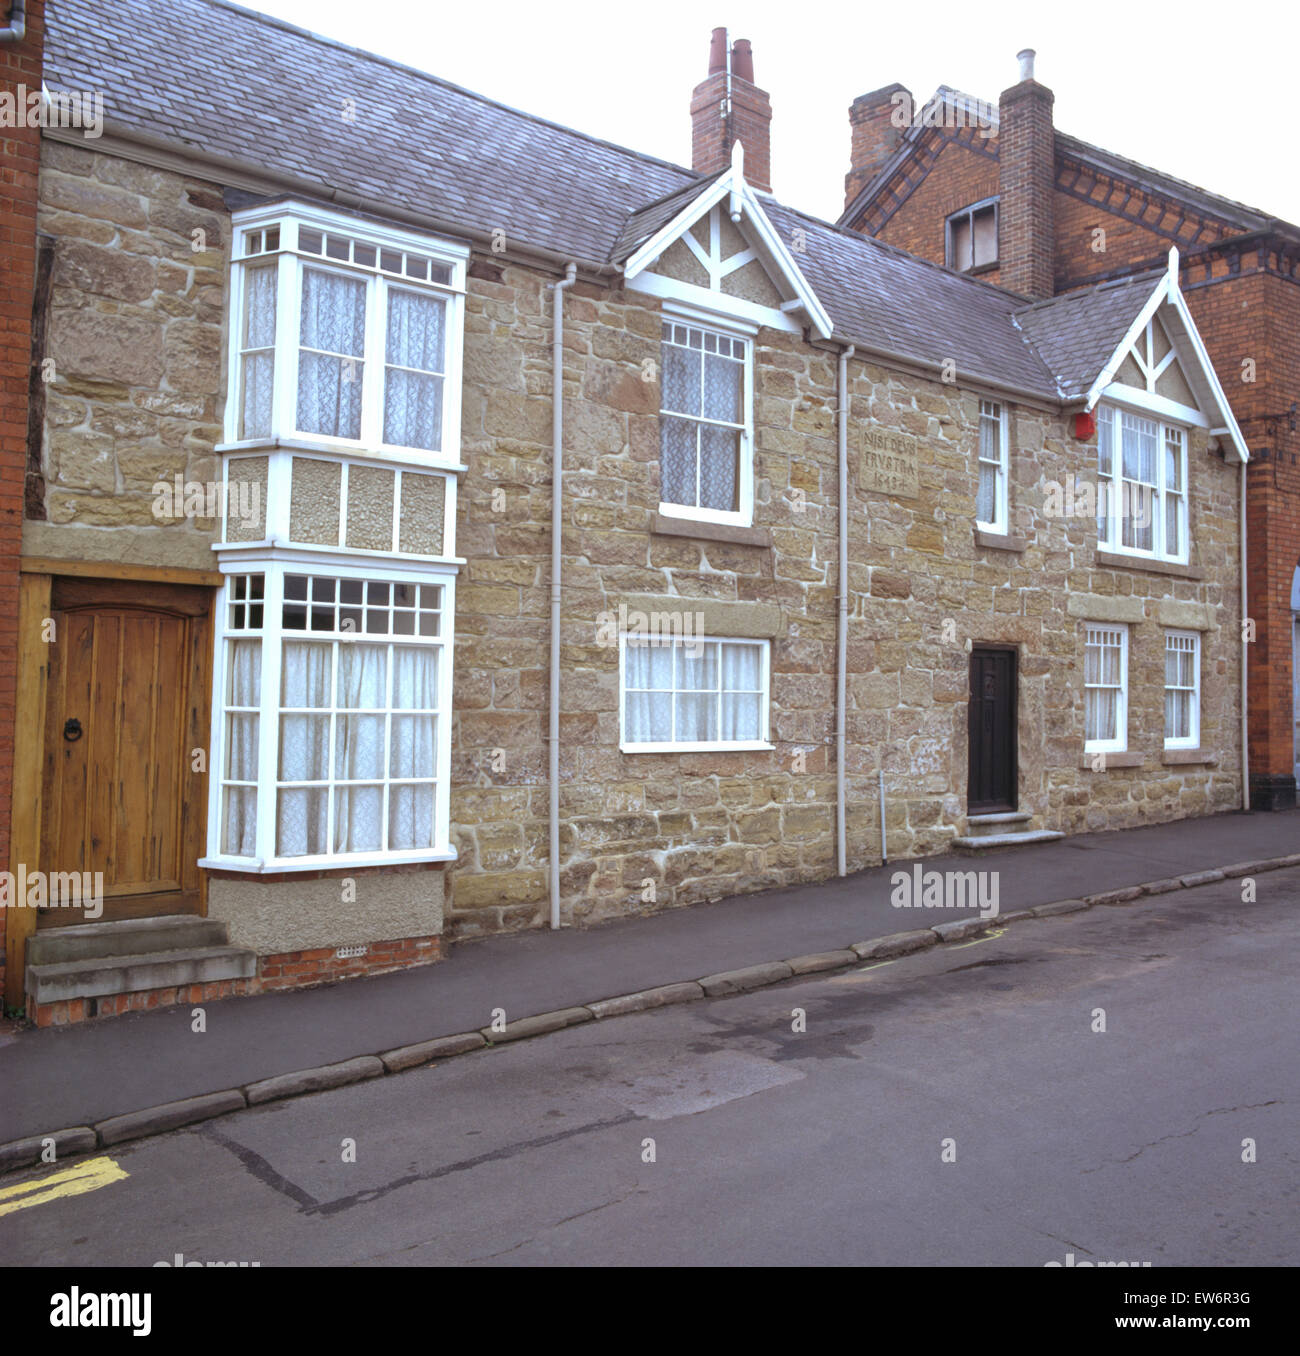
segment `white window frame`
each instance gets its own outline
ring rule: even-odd
[[[233,214],[225,437],[217,451],[280,447],[346,452],[415,465],[448,468],[460,466],[465,279],[470,247],[455,242],[379,225],[295,201],[263,205]],[[368,290],[360,437],[355,440],[296,429],[302,278],[307,267],[364,281]],[[445,303],[445,341],[440,449],[436,451],[383,442],[387,299],[393,289],[440,297]],[[242,352],[247,271],[261,265],[276,269],[276,314],[273,385],[270,429],[266,435],[242,436]],[[448,281],[420,280],[299,248],[302,230],[343,237],[368,247],[421,257],[448,271]],[[267,229],[278,230],[278,247],[265,249]]]
[[[201,867],[267,874],[374,865],[455,860],[457,853],[450,843],[449,810],[455,589],[456,571],[411,567],[399,557],[368,565],[324,553],[297,550],[250,553],[222,566],[227,578],[216,599],[208,820],[209,854],[198,862]],[[439,636],[414,639],[357,631],[356,642],[439,647],[436,744],[434,844],[432,848],[278,856],[277,829],[282,644],[287,640],[349,643],[337,633],[283,628],[284,579],[287,574],[309,574],[334,578],[432,585],[442,588]],[[223,851],[224,787],[234,783],[225,777],[228,662],[231,640],[259,640],[261,645],[256,831],[255,854],[247,858]],[[232,577],[258,574],[264,576],[262,630],[231,627]],[[383,777],[384,786],[421,779]],[[331,762],[329,784],[336,783]],[[320,714],[331,714],[332,708],[321,708]]]
[[[945,220],[945,258],[947,267],[959,272],[968,273],[975,269],[992,268],[1000,262],[1000,219],[999,198],[995,196],[977,202],[948,215]],[[993,259],[977,264],[974,259],[975,230],[974,216],[990,208],[993,214],[995,251]],[[965,219],[971,224],[969,233],[971,256],[971,263],[964,267],[955,260],[953,232],[954,224]]]
[[[1168,749],[1194,749],[1200,747],[1201,703],[1201,636],[1197,631],[1166,630],[1165,635],[1165,651],[1166,657],[1171,649],[1170,641],[1191,641],[1190,650],[1193,657],[1193,684],[1191,688],[1177,687],[1171,689],[1166,675],[1164,686],[1165,693],[1171,690],[1189,691],[1191,695],[1189,729],[1189,735],[1184,737],[1170,737],[1166,723],[1164,747]]]
[[[752,750],[769,750],[774,747],[767,736],[770,732],[771,681],[771,640],[749,637],[706,635],[668,636],[651,634],[643,638],[650,644],[668,646],[693,646],[701,644],[728,644],[756,646],[759,650],[761,663],[759,732],[763,736],[756,740],[730,741],[662,741],[632,742],[627,739],[626,730],[626,651],[629,640],[635,643],[643,639],[642,634],[622,632],[619,638],[619,734],[621,751],[631,753],[729,752]],[[675,698],[678,692],[674,687],[673,726],[675,731]],[[683,600],[683,605],[689,605],[689,600]]]
[[[1129,647],[1130,637],[1129,626],[1124,623],[1090,623],[1085,623],[1083,680],[1085,699],[1084,717],[1085,721],[1085,753],[1102,752],[1127,752],[1129,694]],[[1109,684],[1087,684],[1086,653],[1094,632],[1118,633],[1120,637],[1120,683],[1117,690],[1116,715],[1116,737],[1109,740],[1090,740],[1086,738],[1087,692],[1093,687],[1111,690]]]
[[[1188,481],[1189,430],[1181,424],[1162,419],[1159,414],[1135,404],[1131,409],[1120,402],[1108,401],[1098,407],[1097,505],[1099,549],[1135,558],[1186,564],[1190,558],[1190,487]],[[1157,427],[1156,479],[1153,498],[1152,550],[1147,550],[1123,544],[1122,531],[1125,503],[1122,445],[1122,425],[1125,418],[1146,420]],[[1167,446],[1172,435],[1179,441],[1179,477],[1182,489],[1176,492],[1181,501],[1181,550],[1170,553],[1166,548],[1168,487]],[[1102,427],[1110,426],[1111,469],[1108,474],[1100,468]],[[1107,527],[1102,532],[1103,517]]]
[[[978,504],[978,478],[980,469],[985,465],[996,465],[997,479],[994,500],[994,519],[990,521],[976,519],[976,525],[982,529],[1005,536],[1009,530],[1009,494],[1008,490],[1009,472],[1009,409],[1004,401],[981,398],[979,418],[981,426],[986,417],[996,419],[999,429],[997,463],[987,462],[980,455],[981,441],[977,435],[976,445],[977,465],[976,498]]]
[[[737,475],[737,511],[724,511],[669,502],[662,499],[662,460],[659,511],[662,515],[698,521],[745,526],[752,526],[754,506],[753,476],[754,444],[753,431],[754,409],[754,338],[751,332],[719,319],[705,319],[695,312],[678,311],[665,305],[662,315],[663,323],[681,326],[744,343],[742,398],[743,425],[738,428],[740,432]],[[659,365],[660,373],[660,422],[666,417],[693,419],[697,423],[719,423],[663,410],[663,369],[661,340]],[[659,434],[662,440],[662,421]],[[730,429],[738,426],[726,424]]]

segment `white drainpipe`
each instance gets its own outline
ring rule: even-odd
[[[559,795],[560,642],[561,617],[563,424],[563,293],[575,280],[576,264],[569,262],[564,279],[553,285],[553,410],[552,431],[553,455],[549,702],[549,813],[550,925],[553,930],[560,928]]]
[[[856,353],[853,345],[840,351],[838,366],[838,389],[839,393],[838,430],[839,577],[838,600],[836,720],[837,829],[837,867],[839,877],[847,874],[846,794],[846,703],[849,569],[848,564],[849,519],[848,490],[847,427],[849,413],[848,360]]]
[[[25,36],[25,0],[13,0],[8,24],[0,29],[0,42],[21,42]]]
[[[1244,622],[1248,615],[1247,586],[1247,510],[1246,503],[1247,481],[1247,462],[1242,462],[1240,466],[1240,564],[1241,582],[1240,591],[1241,633],[1241,736],[1242,758],[1242,808],[1248,811],[1251,807],[1249,780],[1248,718],[1248,646]]]

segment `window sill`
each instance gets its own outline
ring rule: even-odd
[[[1205,576],[1203,569],[1186,564],[1117,552],[1097,547],[1095,561],[1097,567],[1137,570],[1201,581]]]
[[[1167,748],[1163,751],[1162,760],[1163,765],[1217,765],[1220,760],[1216,752],[1199,748]]]
[[[1024,538],[984,528],[977,525],[974,530],[975,541],[977,546],[985,548],[1019,553],[1026,549],[1026,542]]]
[[[1097,750],[1092,752],[1086,752],[1080,757],[1079,768],[1086,770],[1094,770],[1094,763],[1099,758],[1103,760],[1101,767],[1095,770],[1104,771],[1119,768],[1142,768],[1145,764],[1145,756],[1142,752]]]
[[[620,751],[629,754],[652,753],[726,753],[752,751],[772,751],[775,745],[765,741],[744,741],[731,743],[720,743],[698,742],[632,744],[620,743]]]
[[[772,544],[770,529],[668,515],[657,511],[651,520],[650,529],[653,534],[748,545],[770,548]]]
[[[264,863],[256,859],[213,857],[200,858],[197,865],[204,870],[250,875],[281,875],[293,873],[345,872],[366,867],[382,867],[416,863],[455,862],[458,858],[457,849],[451,848],[420,853],[364,854],[342,860],[336,857],[304,857],[282,862]]]

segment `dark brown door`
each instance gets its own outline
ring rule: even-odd
[[[1017,806],[1016,701],[1016,654],[1014,650],[974,648],[970,668],[968,809],[972,814],[1015,810]]]
[[[38,928],[202,911],[198,862],[204,848],[206,775],[199,752],[207,747],[210,590],[187,586],[57,578],[53,585],[40,866],[49,881],[58,873],[102,873],[102,911],[67,906],[67,901],[38,913]]]

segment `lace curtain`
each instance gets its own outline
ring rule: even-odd
[[[222,832],[222,850],[233,855],[250,857],[256,855],[256,823],[257,791],[254,785],[246,787],[227,787]],[[254,712],[232,712],[227,715],[227,758],[225,775],[230,780],[256,783],[258,779],[259,716]],[[261,642],[256,640],[237,640],[228,643],[229,671],[228,706],[257,708],[260,703]]]
[[[1125,501],[1122,505],[1122,545],[1139,550],[1152,550],[1154,538],[1154,501],[1156,477],[1157,426],[1154,422],[1124,413],[1121,417],[1121,451]]]
[[[388,296],[384,438],[385,443],[437,451],[441,442],[446,303],[440,298],[390,288]]]
[[[747,741],[760,739],[761,692],[761,655],[757,646],[719,643],[637,644],[629,639],[625,649],[625,738],[629,743]]]
[[[437,654],[428,648],[375,645],[285,641],[282,662],[282,707],[305,710],[285,710],[280,719],[280,781],[334,782],[333,842],[331,847],[327,786],[281,787],[277,815],[277,852],[281,857],[433,847],[435,789],[430,782],[389,786],[388,841],[385,845],[382,784],[386,778],[432,778],[436,773],[435,708],[437,701]],[[392,669],[392,709],[387,766],[384,759],[390,661]],[[331,672],[337,648],[337,713],[329,715]],[[329,768],[330,721],[334,723],[334,766]]]
[[[1085,649],[1085,737],[1087,741],[1114,741],[1118,736],[1117,718],[1121,681],[1121,650],[1119,645],[1090,640]]]
[[[245,275],[245,322],[243,347],[246,351],[243,355],[241,422],[242,436],[246,438],[270,435],[271,425],[277,287],[275,267],[248,269]]]
[[[705,419],[742,423],[743,363],[730,357],[664,342],[662,352],[661,483],[661,498],[666,502],[730,512],[737,509],[740,431],[697,421]]]
[[[1193,691],[1196,679],[1195,670],[1195,649],[1172,642],[1167,643],[1165,655],[1165,739],[1189,739],[1192,733],[1191,722]]]
[[[997,506],[997,484],[1001,458],[998,420],[982,411],[979,422],[979,478],[976,508],[977,522],[994,523]]]
[[[297,411],[297,430],[352,439],[360,438],[361,406],[366,308],[366,283],[316,269],[303,269]]]

